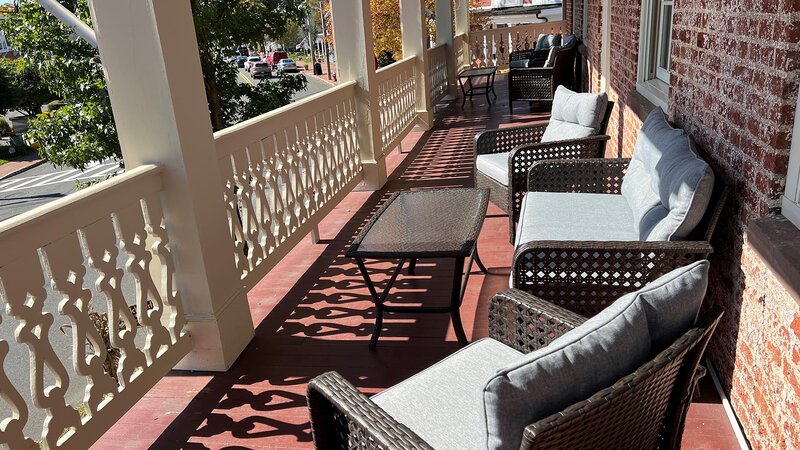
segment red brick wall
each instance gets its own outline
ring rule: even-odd
[[[800,309],[795,301],[746,242],[748,221],[777,210],[785,181],[800,69],[800,3],[796,1],[762,0],[753,2],[709,0],[676,0],[673,28],[672,69],[669,114],[673,121],[693,134],[699,146],[733,191],[715,235],[708,303],[722,304],[727,312],[708,350],[748,439],[757,448],[800,448]],[[618,104],[608,131],[612,138],[607,156],[630,155],[641,123],[629,107],[637,73],[640,0],[611,0],[609,94]],[[600,39],[601,0],[590,0],[588,64],[600,68]],[[591,76],[592,90],[599,90],[599,72]]]

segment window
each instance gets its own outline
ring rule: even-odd
[[[670,80],[672,24],[674,0],[645,0],[642,4],[642,11],[640,31],[640,45],[637,90],[651,102],[666,109],[667,105]]]
[[[798,228],[800,228],[800,94],[798,100],[797,107],[795,111],[795,119],[790,154],[789,166],[787,174],[785,193],[782,199],[782,215]]]

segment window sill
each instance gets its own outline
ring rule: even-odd
[[[647,99],[650,102],[657,107],[661,107],[664,112],[668,112],[669,85],[657,79],[637,82],[637,92]]]
[[[766,264],[781,282],[794,299],[800,304],[800,230],[781,214],[759,218],[751,221],[748,227],[747,239],[749,243],[762,258]]]

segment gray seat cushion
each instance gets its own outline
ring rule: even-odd
[[[707,287],[708,261],[701,261],[668,273],[636,292],[623,296],[599,314],[545,347],[529,354],[500,371],[487,382],[484,391],[484,400],[487,435],[488,449],[519,449],[524,427],[536,421],[547,417],[607,387],[645,363],[650,355],[665,348],[686,331],[695,321]]]
[[[608,98],[606,93],[577,93],[559,85],[554,95],[550,120],[541,140],[547,142],[588,137],[598,133],[608,105]]]
[[[570,193],[528,192],[523,199],[517,231],[516,246],[529,241],[548,240],[593,241],[634,241],[639,239],[633,225],[633,215],[624,197],[620,195]]]
[[[521,60],[517,60],[511,61],[509,63],[509,67],[510,69],[523,68],[528,68],[529,66],[530,60],[528,59],[519,59]]]
[[[710,201],[714,184],[714,174],[709,165],[698,155],[691,137],[682,130],[671,126],[661,108],[656,108],[650,114],[643,125],[637,139],[632,159],[622,183],[622,195],[626,197],[633,212],[636,228],[641,240],[662,241],[682,240],[688,238],[705,213]]]
[[[486,154],[477,156],[475,164],[476,170],[477,170],[495,180],[506,186],[509,186],[509,181],[508,170],[509,172],[508,161],[510,152],[501,152],[503,153]]]
[[[479,448],[481,442],[485,442],[485,429],[483,415],[483,386],[500,369],[521,358],[523,354],[495,340],[485,338],[473,343],[414,376],[372,397],[373,401],[391,416],[408,427],[436,449],[466,449]]]

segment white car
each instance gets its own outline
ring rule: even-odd
[[[278,73],[290,72],[294,72],[298,70],[296,63],[292,59],[286,58],[280,60],[277,65],[276,69]]]
[[[245,70],[249,72],[255,63],[263,61],[262,60],[260,56],[251,56],[247,58],[247,59],[244,66]]]

